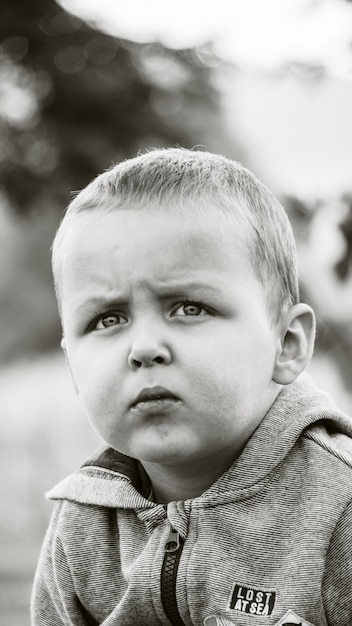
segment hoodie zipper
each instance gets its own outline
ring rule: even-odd
[[[161,598],[164,611],[173,626],[185,626],[178,611],[176,596],[176,585],[177,573],[184,542],[178,531],[171,528],[165,547],[165,554],[162,566],[161,575]]]

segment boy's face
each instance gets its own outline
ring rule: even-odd
[[[279,344],[279,333],[269,316],[265,291],[247,261],[245,227],[226,224],[227,217],[219,215],[219,221],[225,223],[215,232],[193,216],[186,219],[171,210],[159,211],[149,208],[144,210],[118,210],[108,213],[91,212],[79,216],[66,236],[63,268],[62,309],[66,353],[81,400],[95,429],[110,446],[125,454],[143,461],[164,464],[182,464],[224,457],[235,458],[272,404],[279,388],[272,380],[274,364]]]

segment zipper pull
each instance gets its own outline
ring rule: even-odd
[[[165,547],[165,552],[170,553],[176,552],[179,549],[180,545],[180,536],[179,532],[172,528],[171,527]]]

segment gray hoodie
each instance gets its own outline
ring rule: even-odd
[[[305,375],[294,383],[284,388],[232,467],[198,498],[161,505],[152,501],[150,483],[138,462],[108,448],[49,492],[48,497],[56,502],[37,568],[32,597],[32,626],[140,625],[211,626],[262,626],[277,625],[352,626],[352,420],[338,410],[327,396],[316,389]]]

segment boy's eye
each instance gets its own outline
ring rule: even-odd
[[[127,323],[127,318],[118,313],[112,312],[101,316],[93,325],[94,330],[102,330],[114,326],[125,324]]]
[[[196,303],[183,303],[176,308],[173,312],[173,316],[191,316],[196,317],[202,316],[206,314],[205,308]]]

